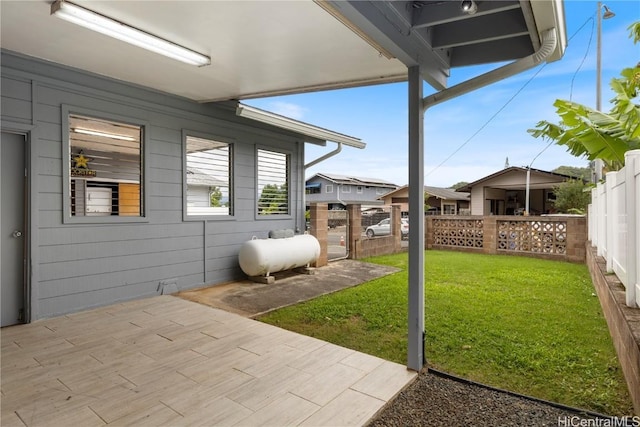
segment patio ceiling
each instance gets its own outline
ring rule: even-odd
[[[200,102],[247,98],[406,80],[407,66],[422,65],[424,79],[437,89],[445,88],[451,67],[516,59],[533,53],[540,45],[540,31],[555,27],[560,44],[551,60],[561,57],[565,38],[561,1],[555,0],[525,1],[477,1],[477,13],[470,15],[461,12],[459,0],[417,1],[135,1],[75,0],[77,4],[211,57],[211,65],[200,67],[187,65],[111,38],[50,15],[52,1],[47,0],[17,1],[0,2],[1,28],[0,47],[7,50],[43,59],[181,96]]]

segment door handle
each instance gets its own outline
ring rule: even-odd
[[[15,230],[12,234],[14,238],[17,238],[22,236],[22,232],[18,230]]]

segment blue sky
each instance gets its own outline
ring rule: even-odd
[[[552,103],[558,98],[568,99],[595,107],[596,89],[596,1],[565,0],[567,35],[570,40],[562,60],[526,72],[431,108],[425,115],[425,185],[447,187],[459,181],[471,182],[502,169],[508,156],[510,166],[527,166],[549,143],[531,136],[526,132],[542,119],[558,122]],[[338,155],[307,170],[306,178],[320,172],[379,178],[401,185],[408,183],[407,134],[407,83],[390,84],[250,100],[244,103],[362,139],[368,146],[363,150],[347,147]],[[640,20],[640,2],[635,0],[605,2],[617,16],[602,22],[602,109],[608,112],[613,95],[609,88],[610,79],[618,77],[621,70],[640,62],[640,45],[633,45],[627,28],[632,22]],[[573,157],[563,148],[553,144],[532,163],[533,168],[551,170],[562,165],[587,167],[586,159]],[[454,85],[495,66],[471,67],[452,70],[449,85]],[[317,147],[307,144],[306,162],[336,148],[331,142],[325,147]],[[482,130],[474,136],[537,71],[541,72]],[[438,166],[468,140],[467,144],[442,165]],[[425,83],[424,94],[429,95],[435,91]]]

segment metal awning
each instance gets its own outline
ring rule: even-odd
[[[141,1],[73,0],[77,4],[210,57],[211,65],[199,67],[185,64],[92,31],[51,15],[51,0],[16,1],[4,0],[0,3],[0,45],[2,49],[38,58],[203,102],[240,99],[407,80],[407,66],[421,65],[423,78],[437,89],[445,88],[452,67],[511,60],[533,53],[540,44],[540,35],[545,29],[556,28],[558,45],[550,60],[560,59],[566,42],[562,0],[476,0],[478,10],[472,15],[461,12],[460,0],[386,1],[229,1]]]
[[[346,135],[296,120],[270,112],[243,104],[239,104],[235,112],[239,116],[265,123],[306,136],[310,138],[307,142],[318,143],[322,143],[326,141],[334,142],[361,149],[365,148],[366,144],[360,139]]]

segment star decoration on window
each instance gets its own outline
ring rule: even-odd
[[[88,164],[92,159],[85,157],[81,152],[79,155],[73,158],[75,165],[76,168],[83,168],[87,169],[88,168]]]

